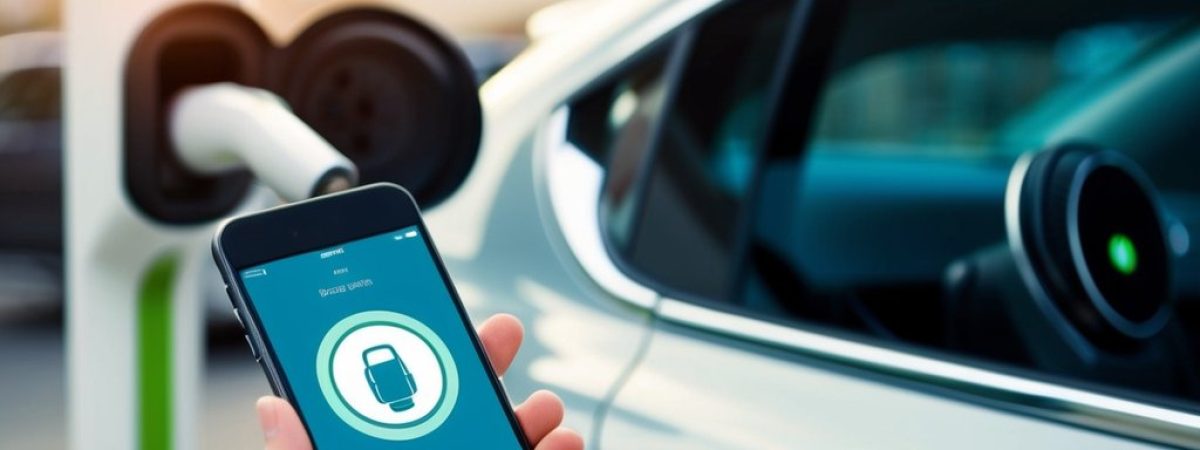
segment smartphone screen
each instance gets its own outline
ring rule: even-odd
[[[521,450],[508,414],[469,332],[466,321],[420,227],[412,226],[236,270],[283,382],[317,446],[322,449],[484,448]]]

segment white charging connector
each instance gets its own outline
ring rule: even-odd
[[[185,89],[172,103],[169,125],[172,142],[182,163],[197,173],[216,175],[247,166],[259,179],[288,202],[349,188],[357,184],[357,169],[352,162],[292,113],[285,101],[269,91],[231,83],[216,83]]]

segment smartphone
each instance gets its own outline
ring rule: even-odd
[[[213,253],[252,352],[262,367],[275,393],[294,404],[317,449],[448,449],[453,448],[530,449],[510,407],[510,403],[487,358],[410,194],[395,184],[375,184],[231,219],[222,224],[214,236]]]

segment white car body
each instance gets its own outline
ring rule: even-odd
[[[1145,448],[1153,444],[1096,429],[1128,433],[1171,444],[1195,446],[1200,423],[1196,416],[853,341],[722,312],[668,298],[624,276],[604,250],[596,214],[603,169],[564,142],[565,104],[576,93],[662,36],[720,3],[714,0],[608,2],[573,21],[555,26],[480,90],[485,111],[485,138],[474,170],[454,196],[427,211],[428,225],[473,317],[478,321],[495,312],[512,312],[528,324],[526,343],[505,381],[517,399],[540,387],[557,391],[567,404],[567,424],[583,432],[589,444],[604,448],[703,448],[726,449],[814,448]]]

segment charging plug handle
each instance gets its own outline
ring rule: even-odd
[[[169,121],[171,140],[181,162],[189,169],[201,174],[217,175],[245,167],[287,201],[295,201],[352,187],[357,183],[358,174],[355,165],[295,115],[281,98],[266,90],[230,83],[216,83],[184,89],[172,103]]]

